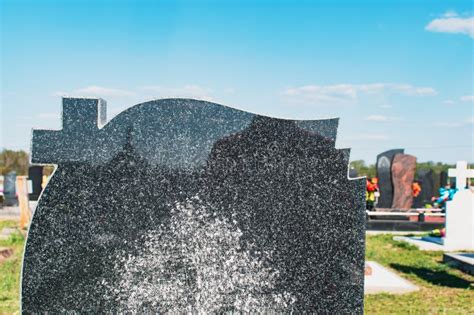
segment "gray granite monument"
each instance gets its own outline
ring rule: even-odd
[[[4,176],[4,199],[5,206],[14,206],[18,205],[18,199],[16,195],[16,181],[17,175],[15,171],[11,171]]]
[[[376,166],[376,174],[378,181],[380,196],[378,200],[377,207],[380,208],[392,208],[394,190],[392,178],[392,165],[395,154],[402,154],[404,151],[404,149],[391,149],[393,150],[386,151],[377,155]]]
[[[63,103],[63,130],[34,130],[32,144],[32,163],[56,164],[57,168],[40,199],[30,227],[24,258],[22,278],[22,312],[27,313],[195,313],[251,312],[316,313],[363,313],[363,305],[365,217],[364,213],[365,179],[348,180],[348,151],[334,148],[338,119],[303,121],[279,119],[256,115],[209,102],[186,99],[164,99],[136,105],[106,123],[104,100],[64,98]]]

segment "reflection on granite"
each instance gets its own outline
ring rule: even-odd
[[[105,102],[97,99],[63,99],[63,129],[59,131],[36,130],[33,135],[32,158],[33,163],[55,163],[58,167],[41,197],[30,229],[24,260],[22,284],[22,311],[27,312],[180,312],[219,313],[229,311],[363,313],[364,235],[364,180],[348,180],[347,174],[349,150],[334,149],[338,120],[295,121],[265,117],[207,102],[185,99],[168,99],[149,102],[132,107],[105,124]]]

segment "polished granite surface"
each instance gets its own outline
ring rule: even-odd
[[[63,130],[34,130],[32,145],[32,163],[57,164],[57,169],[43,193],[31,225],[25,253],[22,283],[22,311],[27,312],[174,312],[220,313],[228,311],[259,312],[284,312],[363,313],[364,257],[364,217],[365,183],[364,179],[348,180],[349,149],[335,149],[338,119],[303,121],[278,119],[256,115],[209,102],[186,99],[164,99],[136,105],[106,123],[106,105],[103,100],[64,98],[63,103]]]

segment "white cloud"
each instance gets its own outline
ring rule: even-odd
[[[379,107],[383,109],[388,109],[392,108],[392,105],[386,104],[384,104]]]
[[[474,102],[474,95],[465,95],[467,96],[462,96],[460,99],[461,101],[466,102]]]
[[[140,88],[143,91],[150,93],[155,93],[154,97],[167,98],[173,98],[177,97],[182,98],[191,98],[203,100],[214,101],[213,97],[211,96],[212,90],[207,88],[202,87],[198,85],[186,85],[186,86],[174,88],[175,87],[155,86],[144,86]]]
[[[112,88],[108,88],[99,86],[90,86],[83,88],[73,91],[73,94],[80,96],[85,96],[106,97],[129,97],[135,95],[133,92],[126,90]]]
[[[452,128],[457,128],[462,126],[463,124],[459,122],[437,122],[433,124],[435,127]]]
[[[338,102],[342,101],[353,100],[357,98],[357,93],[353,86],[344,84],[339,85],[322,86],[314,85],[310,85],[293,88],[286,89],[283,93],[285,96],[293,98],[300,98],[304,99],[308,101],[321,102]]]
[[[366,121],[385,122],[394,121],[399,121],[402,119],[399,117],[394,117],[382,115],[373,114],[375,115],[370,115],[365,118]]]
[[[288,88],[283,91],[283,96],[293,101],[317,103],[349,103],[355,101],[362,94],[371,94],[394,93],[413,96],[431,96],[437,94],[436,90],[430,87],[418,87],[408,84],[382,83],[374,83],[372,84],[348,84],[326,85],[309,85],[293,88]]]
[[[366,116],[365,120],[370,121],[387,121],[390,119],[386,116],[380,115],[371,115],[367,117]]]
[[[437,93],[434,88],[428,87],[417,87],[407,84],[387,84],[385,88],[394,90],[406,95],[423,96],[432,96],[437,94]]]
[[[68,95],[68,92],[61,91],[57,91],[51,94],[53,95],[51,96],[56,97],[62,97]]]
[[[425,30],[434,32],[451,33],[466,34],[473,38],[474,38],[474,17],[459,17],[456,13],[452,11],[447,11],[442,17],[435,19],[428,24],[425,28]]]
[[[449,10],[445,12],[442,16],[448,18],[452,17],[456,17],[457,15],[457,13],[456,12],[452,10]]]
[[[443,103],[447,105],[453,105],[455,102],[452,100],[445,100]]]
[[[433,124],[433,126],[447,128],[455,128],[464,127],[471,124],[474,124],[474,116],[472,116],[465,120],[453,122],[445,122],[447,121],[441,122],[437,122]]]

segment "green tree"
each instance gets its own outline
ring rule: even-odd
[[[417,170],[424,169],[431,169],[434,173],[438,174],[442,172],[443,171],[447,172],[449,168],[454,168],[457,166],[454,164],[447,164],[440,162],[426,161],[428,162],[418,162],[417,165]]]
[[[28,175],[29,159],[28,154],[24,151],[18,151],[3,149],[0,153],[0,174],[5,175],[11,171],[15,171],[19,175]]]
[[[374,164],[366,165],[365,161],[363,160],[355,160],[350,163],[350,167],[351,169],[355,169],[357,172],[358,176],[363,176],[372,177],[376,176],[376,171],[375,166]]]

